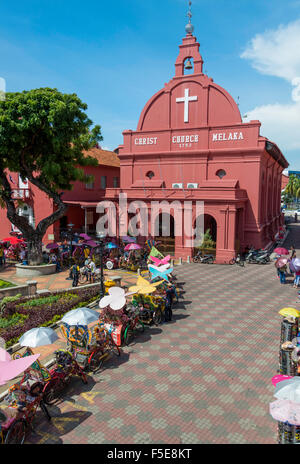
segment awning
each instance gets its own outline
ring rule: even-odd
[[[63,201],[64,203],[69,205],[72,206],[81,206],[83,208],[92,207],[96,208],[99,203],[100,202],[93,202],[75,201]]]

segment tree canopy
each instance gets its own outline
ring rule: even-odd
[[[77,180],[86,181],[88,178],[80,167],[90,165],[94,166],[98,164],[97,160],[83,153],[94,146],[102,139],[100,125],[92,127],[92,122],[85,112],[88,106],[81,101],[76,94],[63,94],[56,89],[46,88],[41,88],[17,93],[6,93],[4,101],[0,101],[0,198],[5,204],[9,220],[19,228],[27,239],[35,232],[40,236],[44,235],[48,227],[63,215],[66,209],[60,197],[60,192],[72,189],[72,182]],[[8,178],[8,171],[20,173],[22,179],[27,179],[53,199],[58,209],[50,216],[42,220],[37,226],[35,230],[28,223],[26,218],[18,216],[16,210],[16,204],[12,198],[12,190]]]

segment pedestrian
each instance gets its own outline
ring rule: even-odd
[[[296,288],[299,286],[300,276],[300,270],[296,270],[295,274],[295,278],[293,287]]]
[[[79,286],[78,285],[80,270],[79,265],[75,263],[71,268],[71,274],[73,278],[72,286],[75,287]]]
[[[280,283],[283,284],[287,283],[286,282],[286,276],[287,266],[285,265],[281,267],[280,266],[279,271]]]
[[[4,263],[3,262],[4,255],[4,251],[2,246],[0,246],[0,265],[1,267]]]
[[[165,310],[164,312],[165,322],[170,322],[172,319],[172,310],[173,298],[173,294],[172,289],[168,289],[166,290],[165,301]]]

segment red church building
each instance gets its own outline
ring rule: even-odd
[[[175,76],[147,102],[140,116],[137,129],[123,131],[124,143],[119,147],[120,169],[120,189],[106,189],[106,199],[113,201],[118,209],[119,193],[127,194],[128,203],[137,200],[146,203],[150,218],[152,202],[179,202],[183,210],[186,202],[191,210],[193,226],[197,218],[196,203],[204,203],[204,230],[209,228],[216,245],[216,261],[220,263],[226,262],[249,245],[259,248],[268,246],[278,232],[283,220],[281,213],[281,191],[282,173],[289,165],[277,145],[260,134],[261,123],[257,120],[243,123],[238,106],[228,92],[203,73],[203,60],[199,50],[200,46],[193,34],[193,27],[190,22],[186,28],[187,34],[179,48],[179,54],[175,64]],[[162,210],[153,220],[159,223],[158,238],[168,244],[168,251],[176,257],[193,256],[193,247],[184,226],[184,218],[178,225],[174,208],[170,213],[170,238],[162,237]],[[152,232],[149,221],[148,235]],[[178,227],[183,232],[178,234]]]

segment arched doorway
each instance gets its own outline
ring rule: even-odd
[[[175,223],[174,219],[172,215],[168,213],[161,213],[156,217],[155,226],[155,230],[157,234],[157,230],[159,235],[155,236],[155,240],[159,242],[158,248],[162,253],[174,255],[175,251]]]
[[[204,218],[202,217],[196,218],[194,225],[195,232],[194,253],[195,255],[200,249],[202,252],[202,254],[212,254],[216,255],[217,233],[217,223],[214,217],[208,214],[204,214]]]

